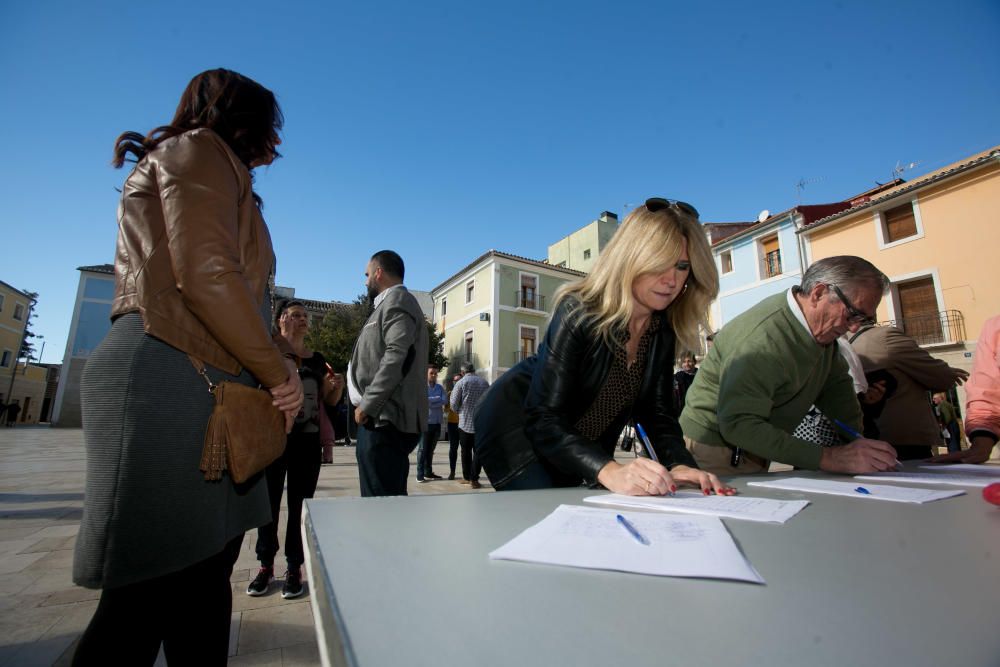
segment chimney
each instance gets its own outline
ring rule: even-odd
[[[599,221],[604,222],[611,222],[618,223],[618,218],[617,214],[609,211],[603,211],[599,217]]]

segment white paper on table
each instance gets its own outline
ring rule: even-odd
[[[618,494],[604,494],[584,498],[585,502],[601,505],[620,506],[736,519],[783,524],[809,504],[807,500],[782,500],[744,496],[706,496],[696,491],[682,491],[673,496],[630,496]]]
[[[764,584],[764,580],[739,550],[720,519],[710,517],[672,516],[651,513],[619,511],[601,508],[561,505],[548,516],[489,554],[490,559],[499,559],[666,576],[730,579]],[[651,544],[645,545],[640,543],[615,519],[621,513]]]
[[[994,477],[986,475],[952,474],[909,472],[880,472],[861,475],[856,475],[854,479],[867,480],[901,482],[921,484],[937,484],[955,486],[961,486],[984,487],[998,480]]]
[[[971,473],[977,475],[1000,477],[1000,465],[974,464],[930,464],[918,466],[922,469],[933,470],[948,474],[952,474],[956,472],[963,473]]]
[[[889,501],[920,504],[965,494],[963,490],[954,490],[942,491],[919,488],[872,484],[867,484],[863,487],[868,493],[858,492],[859,484],[820,479],[796,478],[787,478],[781,480],[748,482],[748,485],[769,488],[837,495],[861,499]],[[861,479],[865,476],[858,476],[854,479]]]

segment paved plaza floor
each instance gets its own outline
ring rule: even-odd
[[[73,549],[82,513],[85,465],[82,430],[41,427],[0,428],[0,667],[69,665],[78,639],[96,608],[99,592],[75,586],[71,580]],[[283,600],[278,582],[266,596],[249,598],[244,592],[258,569],[254,553],[257,531],[248,532],[232,578],[233,598],[229,666],[294,666],[319,665],[319,660],[308,593],[297,600]],[[354,447],[334,447],[334,463],[322,466],[316,497],[360,496]],[[410,495],[491,492],[484,475],[482,491],[475,491],[456,481],[440,480],[419,484],[415,481],[415,464],[411,466]],[[448,444],[442,441],[435,450],[435,473],[448,475]],[[276,575],[283,573],[283,553],[278,552]],[[284,542],[284,501],[279,535]],[[197,604],[197,595],[192,591],[192,604]]]

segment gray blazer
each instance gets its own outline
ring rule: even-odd
[[[351,362],[352,381],[362,394],[361,409],[374,420],[377,426],[391,424],[403,433],[423,433],[426,429],[428,410],[426,375],[428,355],[428,334],[423,314],[416,299],[403,285],[386,291],[385,297],[367,320],[355,345]]]

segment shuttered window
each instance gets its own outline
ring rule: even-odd
[[[917,233],[916,221],[912,203],[908,202],[905,204],[883,212],[885,229],[885,237],[886,243],[890,243],[916,235]]]
[[[922,279],[897,285],[902,328],[905,333],[915,339],[921,344],[927,344],[944,342],[941,320],[933,280],[930,276]]]
[[[760,241],[763,259],[763,268],[762,273],[765,278],[769,278],[781,274],[782,272],[779,241],[777,235],[773,235]]]

